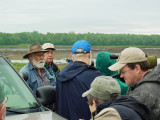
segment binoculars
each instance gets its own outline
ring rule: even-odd
[[[73,62],[73,60],[72,59],[68,59],[67,57],[66,62],[70,63],[68,62]],[[94,67],[94,61],[92,59],[91,62],[90,66]]]
[[[157,57],[155,56],[147,56],[147,60],[149,61],[150,65],[150,69],[155,68],[153,67],[157,66]],[[115,54],[111,55],[110,54],[110,59],[118,59],[119,55],[113,55]]]

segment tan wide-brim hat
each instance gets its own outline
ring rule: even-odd
[[[41,45],[38,43],[34,43],[28,46],[28,53],[22,57],[24,58],[28,58],[28,55],[32,53],[43,52],[48,52],[48,51],[43,49]]]

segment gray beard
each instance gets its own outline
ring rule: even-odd
[[[44,68],[44,62],[45,64],[44,60],[41,60],[37,62],[34,58],[32,61],[33,65],[37,68]],[[42,62],[42,63],[41,64],[41,62]]]

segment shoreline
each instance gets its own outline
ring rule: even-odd
[[[7,57],[11,60],[26,60],[22,58],[24,57],[23,56],[27,53],[27,49],[23,50],[19,50],[18,47],[16,51],[16,49],[9,49],[5,48],[7,49],[0,49],[0,53]],[[92,47],[92,59],[95,59],[97,54],[101,51],[105,51],[110,52],[114,54],[118,54],[119,53],[125,48],[127,47],[101,47],[103,48],[97,47]],[[55,58],[53,59],[58,60],[65,58],[71,58],[71,52],[72,54],[71,48],[57,48],[55,52]],[[152,56],[156,56],[158,59],[160,56],[160,48],[149,48],[145,47],[147,48],[141,48],[147,55]]]

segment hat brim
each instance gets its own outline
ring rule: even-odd
[[[28,58],[28,55],[33,53],[44,52],[48,52],[48,50],[43,50],[34,52],[27,53],[27,54],[22,57],[24,58]]]
[[[53,50],[57,50],[54,48],[45,48],[44,50],[52,49]]]
[[[90,90],[87,91],[82,94],[82,97],[85,97],[89,95],[90,94]]]
[[[109,70],[114,71],[120,70],[122,68],[127,64],[125,63],[126,64],[122,63],[116,62],[118,63],[113,64],[112,66],[108,67]]]

